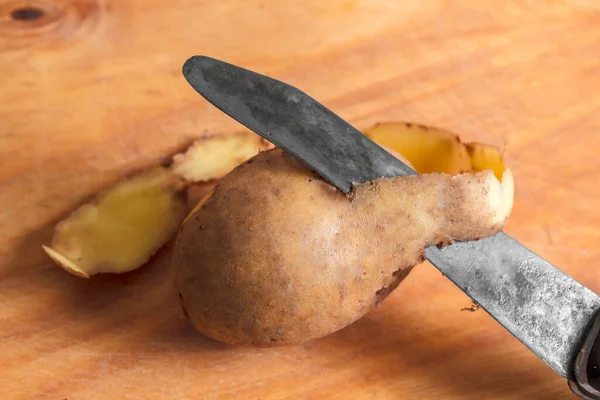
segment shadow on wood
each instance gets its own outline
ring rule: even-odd
[[[365,369],[364,373],[377,381],[402,380],[417,382],[424,387],[415,387],[415,396],[420,389],[432,394],[438,394],[440,398],[448,397],[457,398],[468,394],[469,398],[494,398],[500,390],[505,398],[522,398],[525,386],[529,388],[528,399],[540,400],[566,398],[573,398],[565,380],[563,393],[556,393],[556,374],[539,360],[538,368],[532,369],[534,356],[523,347],[522,360],[514,351],[513,344],[506,341],[514,338],[498,338],[496,332],[465,333],[463,328],[460,333],[447,317],[439,319],[439,326],[434,326],[431,321],[420,317],[417,313],[411,315],[411,301],[401,304],[401,287],[391,304],[384,302],[380,309],[376,309],[352,325],[324,339],[327,346],[333,346],[342,351],[373,359],[368,362],[355,363],[359,366],[377,365],[375,370]],[[403,387],[411,386],[405,382]]]

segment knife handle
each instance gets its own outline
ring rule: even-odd
[[[597,313],[594,319],[578,354],[575,360],[574,369],[574,377],[568,381],[569,386],[573,393],[586,400],[600,400],[600,313]]]

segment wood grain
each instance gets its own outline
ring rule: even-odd
[[[597,0],[496,2],[424,0],[237,1],[149,0],[0,0],[0,250],[0,399],[309,399],[573,399],[565,383],[483,312],[464,312],[470,300],[428,264],[421,265],[379,308],[343,331],[306,345],[269,349],[230,348],[197,335],[181,315],[168,276],[169,246],[139,271],[118,277],[104,276],[86,281],[66,274],[47,259],[39,246],[49,242],[55,222],[95,192],[124,175],[159,160],[194,137],[214,132],[231,132],[239,127],[206,103],[187,86],[179,69],[192,54],[206,54],[273,75],[305,90],[360,128],[380,121],[403,120],[435,125],[461,133],[462,138],[504,145],[516,177],[516,204],[506,231],[592,289],[600,293],[600,190],[594,179],[599,170],[600,96],[600,4]],[[20,21],[10,14],[24,4],[44,11],[42,18]]]

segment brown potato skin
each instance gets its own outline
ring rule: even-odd
[[[217,185],[213,195],[185,221],[178,236],[173,261],[176,287],[187,315],[195,328],[209,337],[231,344],[269,346],[304,342],[328,335],[354,322],[383,300],[409,273],[413,266],[423,261],[423,249],[429,245],[453,240],[448,235],[457,226],[446,222],[445,211],[438,206],[442,190],[450,190],[445,206],[459,211],[461,205],[452,203],[452,197],[461,202],[460,186],[440,184],[450,176],[415,176],[373,181],[360,186],[347,197],[279,148],[259,154],[235,169]],[[501,228],[487,226],[484,221],[480,229],[474,228],[469,235],[484,236]],[[453,221],[471,222],[460,215],[452,215]],[[424,215],[406,212],[411,207],[422,211]],[[439,226],[449,226],[447,233]]]

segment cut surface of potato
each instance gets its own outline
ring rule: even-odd
[[[68,271],[82,277],[87,277],[99,273],[123,273],[137,268],[143,264],[165,243],[175,234],[186,214],[185,190],[182,183],[174,179],[168,169],[159,167],[125,179],[102,193],[91,202],[80,207],[57,225],[51,247],[44,246],[44,249],[53,260]]]
[[[202,182],[221,178],[238,165],[262,151],[272,148],[270,144],[257,135],[249,131],[243,131],[234,135],[212,136],[196,140],[185,153],[174,155],[172,169],[174,174],[180,176],[189,182]]]

